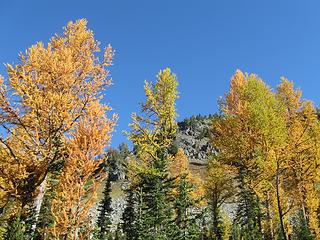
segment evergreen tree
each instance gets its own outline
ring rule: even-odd
[[[187,181],[187,175],[183,175],[180,180],[176,190],[177,192],[175,200],[175,223],[176,229],[175,234],[172,239],[180,240],[186,240],[199,239],[200,233],[200,229],[197,223],[198,214],[196,211],[196,201],[191,198],[191,193],[194,189],[193,185]]]
[[[138,238],[138,236],[136,224],[135,205],[135,201],[134,192],[132,188],[127,189],[126,206],[122,215],[122,230],[126,238],[126,239],[137,240]]]
[[[262,229],[262,218],[259,200],[252,190],[245,184],[242,178],[238,181],[240,181],[240,185],[239,200],[237,212],[236,220],[240,227],[242,239],[247,240],[263,240]],[[244,177],[241,174],[240,172],[240,177]]]
[[[121,229],[121,225],[122,224],[118,223],[114,236],[114,240],[120,240],[124,239],[123,236]]]
[[[4,239],[9,240],[26,240],[28,239],[25,233],[25,225],[23,221],[21,220],[20,216],[18,216],[16,217],[10,221],[8,221],[8,226],[4,235]]]
[[[45,239],[49,236],[48,235],[47,229],[54,223],[54,218],[51,211],[51,201],[54,199],[58,182],[59,175],[61,174],[61,170],[64,164],[64,159],[62,158],[58,161],[57,161],[51,165],[47,178],[46,187],[38,217],[37,221],[36,222],[36,227],[34,233],[34,240],[40,240]]]
[[[311,240],[315,239],[310,230],[308,225],[304,219],[303,213],[302,211],[298,211],[300,212],[294,217],[293,224],[294,222],[293,231],[293,237],[291,237],[295,240],[301,240],[299,239],[307,240]]]
[[[174,180],[175,187],[173,191],[174,203],[174,211],[175,230],[172,239],[198,239],[200,234],[200,224],[198,224],[200,218],[202,213],[201,206],[202,201],[204,196],[203,186],[201,179],[197,176],[192,174],[189,167],[189,159],[185,154],[183,149],[179,148],[176,153],[169,166],[169,169],[171,176]]]
[[[33,227],[36,223],[36,219],[35,218],[36,214],[34,208],[29,206],[26,206],[23,212],[18,213],[18,215],[13,217],[12,219],[8,221],[5,234],[4,235],[4,239],[9,240],[30,240],[34,239],[34,235],[35,236]]]
[[[106,181],[103,193],[103,198],[100,203],[99,206],[98,211],[99,213],[97,221],[97,234],[96,232],[97,239],[102,240],[109,239],[111,236],[110,230],[111,224],[111,214],[113,209],[111,208],[112,199],[110,195],[112,190],[111,185],[111,179],[108,174],[108,177]]]

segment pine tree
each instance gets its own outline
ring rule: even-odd
[[[120,240],[124,239],[124,237],[121,230],[121,225],[122,224],[118,223],[114,236],[114,240]]]
[[[262,216],[260,207],[260,203],[258,198],[251,188],[250,190],[244,182],[243,176],[240,172],[239,176],[240,188],[237,212],[237,217],[236,215],[237,222],[241,228],[241,234],[243,239],[248,240],[263,240],[262,227]]]
[[[196,212],[200,210],[196,208],[196,200],[191,197],[191,193],[194,189],[194,187],[187,179],[187,175],[185,175],[180,177],[178,185],[176,189],[175,200],[174,204],[175,212],[175,224],[176,228],[175,235],[171,238],[177,240],[181,239],[182,240],[186,240],[199,239],[200,233],[200,228],[198,222],[197,223],[200,214]]]
[[[36,221],[36,214],[35,210],[33,206],[30,206],[26,207],[15,216],[7,222],[7,225],[6,230],[4,235],[4,239],[13,240],[31,240],[35,239],[35,233],[33,227],[35,225]]]
[[[113,210],[111,206],[112,202],[111,193],[112,189],[111,186],[111,179],[109,175],[108,176],[105,185],[103,193],[103,197],[99,205],[98,211],[99,213],[96,225],[97,227],[96,238],[100,240],[105,240],[110,238],[111,236],[110,228],[111,226],[111,214]]]
[[[200,228],[199,219],[201,216],[202,199],[204,194],[201,179],[197,176],[192,174],[189,167],[189,159],[185,154],[183,149],[178,148],[174,157],[171,161],[169,167],[170,174],[174,181],[174,188],[173,192],[174,202],[174,212],[175,230],[172,239],[198,239],[200,235]]]
[[[134,194],[134,190],[129,187],[126,194],[126,206],[122,215],[122,230],[126,238],[127,239],[136,240],[138,239],[138,235],[136,223],[136,219],[135,206],[136,200]]]
[[[46,239],[48,236],[48,229],[53,223],[54,225],[54,218],[51,211],[51,203],[55,196],[57,187],[59,182],[58,180],[61,173],[62,168],[64,164],[64,158],[61,158],[61,159],[57,161],[53,164],[51,165],[46,181],[46,187],[41,206],[37,221],[36,220],[36,225],[34,233],[34,240],[39,240]]]
[[[23,221],[21,219],[19,215],[18,216],[8,222],[8,226],[4,235],[4,239],[9,240],[28,240],[28,239],[25,233],[25,225]]]
[[[171,236],[173,229],[173,200],[171,195],[173,187],[173,180],[169,178],[168,174],[164,169],[162,174],[159,165],[156,169],[156,175],[153,168],[150,172],[144,172],[139,175],[139,183],[136,187],[138,195],[137,213],[137,231],[139,234],[139,239],[166,239]]]
[[[309,227],[307,223],[304,218],[302,210],[300,210],[298,214],[295,217],[294,215],[293,225],[293,234],[292,238],[295,240],[301,240],[299,239],[308,240],[313,240],[315,239],[311,232]]]
[[[128,146],[126,143],[121,143],[118,147],[117,149],[110,148],[107,153],[107,160],[104,165],[108,170],[111,180],[112,181],[116,181],[123,177],[122,175],[126,172],[125,171],[126,160],[130,153]]]

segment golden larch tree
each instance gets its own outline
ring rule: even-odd
[[[104,159],[103,154],[110,141],[110,133],[115,123],[104,116],[105,108],[96,102],[90,105],[86,116],[77,123],[75,131],[71,134],[71,138],[67,145],[66,160],[60,177],[56,195],[52,202],[52,206],[51,210],[55,220],[54,226],[50,230],[55,237],[64,237],[64,239],[88,239],[91,231],[90,226],[91,224],[89,216],[89,212],[96,200],[96,190],[100,185],[103,175],[97,169]]]
[[[78,139],[85,141],[97,141],[98,147],[105,147],[104,143],[110,138],[106,131],[112,132],[112,124],[115,119],[109,119],[102,116],[102,112],[111,109],[101,103],[104,88],[112,83],[107,68],[112,64],[113,52],[111,46],[106,47],[101,62],[96,54],[100,51],[99,44],[94,38],[93,32],[87,28],[87,22],[84,18],[75,22],[69,22],[65,28],[63,34],[57,34],[51,38],[47,46],[40,42],[27,49],[25,53],[19,53],[20,62],[16,65],[7,64],[8,79],[0,78],[0,125],[6,131],[1,131],[0,142],[0,181],[1,197],[0,206],[7,215],[11,215],[28,205],[35,205],[37,213],[39,211],[45,189],[46,179],[51,168],[58,161],[65,161],[66,165],[62,174],[72,173],[70,168],[72,165],[70,161],[82,163],[78,168],[88,168],[90,172],[98,162],[88,162],[88,166],[84,166],[83,154],[76,154],[77,151],[83,151],[86,144],[92,148],[92,143],[80,143]],[[102,133],[101,137],[106,138],[98,141],[97,136],[80,136],[90,131],[97,132],[93,129],[87,129],[89,122],[100,117],[105,123],[105,130],[101,129]],[[92,126],[100,127],[104,124],[98,123]],[[15,211],[9,211],[14,207]],[[66,159],[67,155],[71,159]]]

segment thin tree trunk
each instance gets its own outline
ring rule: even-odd
[[[279,167],[277,162],[277,166],[276,181],[276,188],[277,202],[279,217],[279,218],[281,229],[283,236],[282,236],[284,240],[288,240],[287,237],[283,220],[283,213],[281,203],[280,197],[279,184],[280,186],[279,179]]]
[[[303,192],[300,186],[299,188],[299,192],[300,196],[301,206],[303,216],[303,220],[306,227],[307,226],[309,225],[307,213],[305,204],[305,200],[303,198]]]
[[[263,236],[262,225],[262,218],[261,209],[259,206],[258,216],[258,220],[259,230],[262,236]],[[259,200],[257,196],[257,201],[259,205]]]
[[[269,225],[269,236],[268,236],[270,240],[274,240],[274,231],[273,222],[271,214],[270,201],[270,194],[271,193],[267,192],[267,203],[266,201],[267,207],[267,214]]]
[[[219,230],[219,212],[217,204],[217,196],[213,196],[215,195],[213,193],[212,200],[212,206],[213,228],[214,233],[217,239],[220,240],[221,238]]]

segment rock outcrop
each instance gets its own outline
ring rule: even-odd
[[[205,165],[210,157],[214,152],[214,150],[210,143],[210,134],[212,127],[212,121],[214,116],[211,115],[207,116],[203,116],[197,115],[199,116],[193,116],[182,121],[178,123],[179,128],[176,137],[175,141],[175,145],[179,148],[184,149],[185,153],[189,158],[190,164],[199,165]]]

